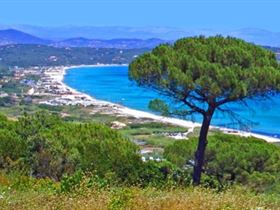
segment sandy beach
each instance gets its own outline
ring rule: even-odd
[[[70,69],[84,67],[89,67],[112,66],[112,65],[97,64],[99,65],[84,66],[86,65],[77,66],[61,67],[54,67],[46,70],[45,74],[49,79],[49,83],[56,86],[57,91],[61,93],[57,98],[51,101],[46,101],[42,103],[54,105],[61,103],[64,103],[73,105],[77,104],[87,106],[92,105],[96,106],[100,109],[106,108],[108,114],[115,114],[123,116],[130,116],[141,119],[150,119],[158,122],[167,123],[187,128],[192,131],[196,127],[200,127],[200,123],[173,118],[168,117],[164,117],[150,113],[133,109],[116,104],[109,102],[96,99],[84,93],[82,93],[66,85],[63,81],[67,70]],[[272,137],[249,132],[247,132],[236,130],[219,127],[212,126],[211,128],[218,129],[225,133],[243,136],[247,137],[251,136],[262,139],[266,141],[271,143],[280,142],[280,139]]]

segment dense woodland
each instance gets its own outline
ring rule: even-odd
[[[34,66],[53,66],[68,65],[95,64],[99,63],[112,64],[128,64],[136,56],[148,51],[148,49],[110,49],[82,48],[59,48],[43,45],[9,45],[5,46],[0,46],[0,65],[25,67]]]

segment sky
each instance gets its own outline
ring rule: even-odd
[[[222,30],[248,28],[256,28],[268,30],[276,32],[280,32],[280,15],[279,11],[280,7],[280,1],[276,0],[0,0],[0,24],[24,24],[42,26],[65,26],[69,25],[80,26],[137,26],[135,27],[156,26],[197,29],[207,29]]]

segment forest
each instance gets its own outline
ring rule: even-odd
[[[20,45],[12,45],[0,46],[0,65],[5,65],[10,67],[14,67],[16,66],[21,67],[40,66],[44,66],[79,65],[84,64],[91,65],[99,63],[110,64],[127,64],[132,61],[132,59],[138,55],[142,54],[149,49],[119,49],[109,48],[105,49],[101,48],[100,49],[94,48],[68,48],[70,47],[62,48],[58,48],[49,46],[41,45],[34,45],[22,44]]]

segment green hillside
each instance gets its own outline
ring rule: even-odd
[[[72,65],[79,65],[83,64],[87,65],[100,63],[111,64],[126,64],[132,61],[132,59],[141,54],[149,50],[147,49],[107,49],[85,48],[59,48],[43,45],[9,45],[5,46],[0,46],[0,65],[25,67],[34,66],[49,66]]]

